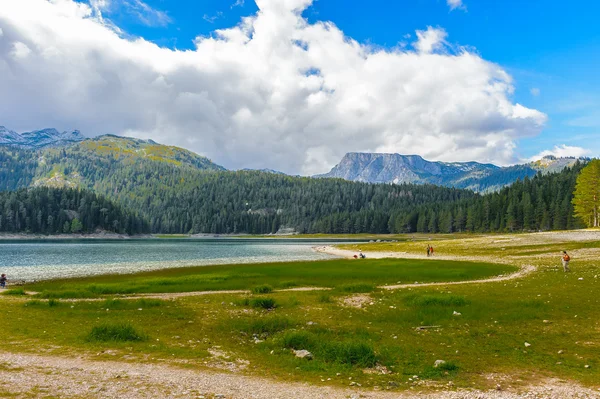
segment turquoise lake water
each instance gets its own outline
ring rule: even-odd
[[[103,274],[122,273],[178,267],[226,264],[332,259],[332,256],[316,252],[312,248],[319,245],[325,245],[341,241],[320,240],[268,239],[163,239],[117,240],[12,240],[0,241],[0,273],[6,273],[11,281],[23,280],[27,281]]]

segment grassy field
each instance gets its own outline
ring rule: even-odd
[[[429,282],[471,280],[483,278],[517,270],[515,267],[477,262],[468,262],[392,259],[368,260],[345,260],[274,263],[242,265],[229,265],[189,268],[170,269],[130,275],[108,276],[41,282],[27,286],[28,290],[38,292],[41,298],[93,298],[105,295],[115,295],[149,293],[167,293],[197,291],[250,290],[258,286],[266,284],[276,289],[300,287],[319,287],[334,288],[340,292],[373,291],[377,285],[395,284],[400,281],[409,282]]]
[[[417,259],[352,260],[176,269],[137,275],[99,277],[40,283],[24,287],[24,291],[38,291],[40,298],[24,296],[22,291],[2,298],[4,350],[45,352],[59,355],[79,353],[97,359],[157,362],[168,362],[190,368],[216,368],[286,380],[309,381],[316,384],[345,385],[352,383],[384,389],[432,388],[442,386],[492,388],[498,383],[515,386],[553,376],[594,386],[600,379],[600,278],[600,242],[522,235],[478,237],[457,240],[447,239],[435,241],[436,255],[469,259],[473,262]],[[523,279],[491,283],[422,287],[390,291],[375,288],[383,284],[468,280],[508,273],[525,264],[535,265],[539,270]],[[245,294],[217,294],[166,299],[117,299],[116,294],[216,290],[243,289],[256,292]],[[424,242],[360,244],[366,254],[378,251],[422,254]],[[571,274],[561,272],[558,254],[564,247],[572,253]],[[330,287],[330,291],[277,291],[283,288],[307,286]],[[296,358],[292,350],[307,349],[315,356],[312,360]],[[93,301],[66,299],[80,296],[95,297]],[[437,359],[446,361],[441,367],[433,367]]]

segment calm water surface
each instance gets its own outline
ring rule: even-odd
[[[174,239],[162,240],[158,239],[136,240],[34,240],[0,241],[0,273],[6,273],[10,280],[33,280],[115,273],[126,273],[175,267],[222,264],[290,261],[331,259],[331,256],[313,251],[314,246],[331,244],[339,241],[322,240],[264,239],[220,239]]]

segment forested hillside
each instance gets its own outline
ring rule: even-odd
[[[31,189],[22,189],[17,191],[0,193],[0,232],[9,233],[26,233],[49,234],[74,233],[92,233],[99,230],[118,233],[135,234],[145,233],[149,231],[149,226],[143,219],[131,212],[124,211],[110,201],[90,192],[72,189],[59,189],[42,187]]]
[[[339,179],[314,179],[251,171],[229,172],[205,158],[180,148],[164,146],[148,141],[105,136],[66,147],[31,151],[6,148],[0,150],[0,192],[26,187],[76,188],[89,191],[113,201],[124,213],[111,219],[120,221],[113,231],[167,233],[274,233],[284,226],[302,233],[389,233],[479,231],[520,231],[559,229],[580,227],[580,221],[573,216],[572,198],[577,176],[582,167],[580,162],[560,173],[541,175],[524,179],[496,193],[481,195],[471,191],[427,185],[395,185],[352,182]],[[39,216],[33,213],[16,220],[13,212],[3,212],[4,224],[11,217],[11,231],[56,232],[66,231],[66,214],[57,208]],[[92,218],[84,227],[85,231],[96,228],[96,220]],[[62,208],[74,211],[80,208],[79,202],[76,208]],[[51,225],[47,221],[49,216],[53,217]],[[143,220],[135,216],[138,211]],[[47,200],[56,203],[55,197]],[[103,223],[100,228],[110,227]]]
[[[578,162],[571,168],[565,168],[562,172],[544,175],[539,174],[531,179],[526,178],[522,181],[518,181],[498,192],[484,195],[477,195],[467,200],[463,200],[452,203],[424,205],[415,210],[404,210],[391,214],[389,231],[397,233],[404,232],[427,232],[431,233],[442,232],[446,233],[463,231],[482,232],[560,230],[584,227],[582,220],[575,218],[572,201],[578,175],[585,164]]]

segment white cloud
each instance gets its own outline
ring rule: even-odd
[[[461,9],[466,11],[466,7],[462,1],[463,0],[447,0],[447,4],[450,8],[451,11],[457,9]]]
[[[243,7],[245,3],[245,0],[236,0],[231,6],[232,9],[236,7]]]
[[[5,34],[0,40],[0,123],[17,131],[55,125],[58,129],[77,128],[88,134],[112,133],[136,136],[185,147],[207,156],[229,168],[270,168],[305,174],[325,172],[348,151],[383,151],[420,154],[427,158],[448,161],[471,160],[504,164],[514,161],[515,140],[538,134],[546,121],[545,114],[512,102],[512,78],[499,66],[466,49],[453,50],[446,43],[446,31],[432,28],[419,32],[413,47],[385,50],[360,44],[348,37],[331,22],[309,23],[300,16],[312,0],[257,0],[258,14],[243,19],[239,26],[215,32],[212,37],[197,37],[195,51],[178,51],[160,47],[148,41],[124,37],[99,20],[91,6],[70,0],[2,0],[0,27]],[[31,50],[26,57],[14,57],[16,42]]]
[[[541,94],[541,90],[538,88],[534,88],[536,87],[530,89],[530,91],[531,95],[535,97],[539,96]]]
[[[448,36],[444,29],[428,27],[429,28],[425,31],[416,30],[417,40],[414,44],[414,47],[421,53],[431,53],[435,51],[443,49],[446,44],[445,38]]]
[[[591,154],[590,150],[575,146],[570,146],[564,144],[555,146],[552,150],[546,150],[536,155],[529,160],[534,161],[541,159],[546,156],[565,157],[585,157]]]

